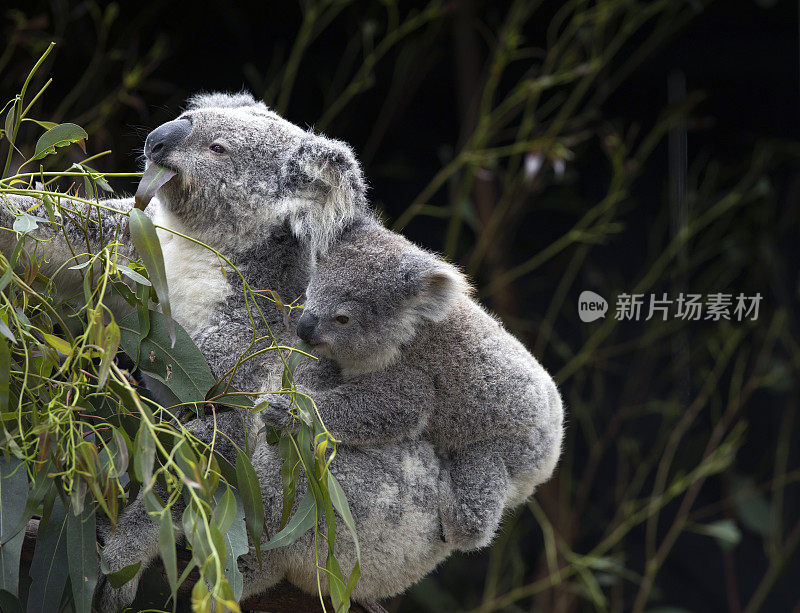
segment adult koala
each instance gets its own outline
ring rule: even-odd
[[[308,280],[309,256],[324,247],[352,217],[366,208],[365,185],[360,168],[348,145],[306,131],[285,120],[247,94],[214,94],[192,96],[184,113],[150,133],[144,147],[147,160],[178,172],[176,177],[161,188],[147,211],[155,223],[202,241],[222,253],[237,267],[252,289],[275,290],[287,304],[302,295]],[[215,376],[222,376],[234,366],[245,348],[254,351],[270,346],[273,335],[280,344],[292,343],[294,320],[285,325],[283,313],[268,300],[259,301],[265,317],[249,316],[241,278],[210,250],[167,231],[159,230],[174,319],[183,327],[202,352]],[[242,391],[260,392],[280,387],[281,359],[276,351],[266,352],[238,366],[232,384]],[[73,255],[63,240],[44,224],[32,234],[45,249],[43,271],[50,274]],[[111,211],[99,208],[100,219],[88,225],[88,238],[93,250],[99,250],[126,218]],[[220,428],[243,448],[245,431],[253,435],[259,429],[246,422],[242,413],[219,414]],[[61,271],[57,281],[67,293],[82,280],[78,271]],[[82,228],[66,226],[66,233],[79,254],[86,243]],[[125,212],[133,206],[133,199],[105,200],[104,205]],[[0,232],[0,247],[8,254],[17,238],[10,232]],[[8,207],[0,205],[0,227],[11,227],[14,217]],[[36,204],[34,199],[14,198],[12,204],[22,211]],[[222,455],[230,455],[231,445],[223,438],[220,442]],[[121,250],[132,256],[134,247],[126,243]],[[32,213],[45,217],[41,206]],[[198,428],[200,438],[209,424]]]
[[[347,145],[305,131],[278,116],[248,95],[209,94],[192,97],[184,114],[154,130],[147,138],[144,152],[149,161],[177,171],[177,176],[160,189],[147,211],[158,224],[207,243],[233,262],[253,289],[277,291],[285,303],[300,297],[308,282],[310,260],[336,238],[344,226],[367,209],[364,180],[359,166]],[[353,597],[364,599],[390,595],[408,587],[446,557],[451,548],[440,541],[437,506],[438,462],[429,444],[407,442],[384,449],[339,451],[333,469],[349,499],[359,531],[362,554],[362,578]],[[233,368],[244,349],[254,352],[271,345],[273,333],[280,344],[290,344],[294,338],[294,320],[284,324],[284,314],[269,301],[259,302],[265,316],[250,318],[239,274],[222,268],[223,263],[213,252],[170,232],[159,230],[174,317],[203,353],[214,375],[221,376]],[[142,560],[142,569],[158,555],[158,528],[137,501],[125,511],[114,533],[105,535],[103,555],[112,571]],[[254,440],[261,424],[247,414],[232,412],[217,415],[219,429],[241,447],[248,432],[262,489],[271,534],[280,516],[280,460],[272,447]],[[261,570],[244,555],[245,596],[270,586],[284,575],[305,589],[316,590],[316,570],[311,541],[305,537],[289,549],[270,552]],[[237,367],[232,384],[242,391],[257,392],[279,388],[282,363],[276,351],[267,351]],[[133,199],[109,200],[87,232],[92,250],[99,250],[126,218],[118,213],[133,207]],[[60,235],[43,225],[33,233],[45,251],[44,274],[50,274],[73,255]],[[134,600],[139,577],[116,591],[100,577],[98,605],[103,612],[117,610]],[[0,227],[12,227],[13,209],[24,210],[36,205],[33,199],[15,198],[0,204]],[[63,271],[57,275],[67,293],[81,281],[78,271]],[[83,230],[65,223],[65,233],[73,244],[86,245]],[[336,535],[343,566],[350,564],[347,532]],[[8,254],[17,240],[13,232],[0,231],[0,248]],[[202,438],[210,439],[211,421],[198,423],[195,432]],[[234,449],[223,437],[217,437],[224,456]],[[31,214],[45,215],[41,206]],[[122,247],[133,256],[132,245]]]

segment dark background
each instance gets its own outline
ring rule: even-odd
[[[525,78],[542,75],[561,17],[609,10],[609,23],[586,28],[574,44],[573,66],[605,48],[622,21],[649,5],[661,7],[614,52],[555,138],[572,152],[561,174],[555,149],[530,149],[545,160],[538,174],[509,188],[506,178],[519,178],[525,158],[488,160],[461,169],[425,202],[440,212],[413,218],[403,231],[412,239],[446,254],[468,268],[488,305],[521,337],[560,383],[569,415],[564,459],[556,477],[537,494],[537,509],[523,508],[507,520],[492,550],[454,556],[435,574],[388,605],[394,610],[628,610],[643,606],[637,598],[648,557],[646,520],[636,520],[622,539],[593,562],[586,556],[650,498],[658,462],[673,431],[698,397],[701,407],[681,438],[666,482],[673,483],[703,463],[717,424],[728,434],[743,428],[730,461],[703,480],[689,505],[690,515],[657,571],[646,609],[678,611],[798,610],[800,516],[797,400],[800,359],[798,328],[798,153],[798,17],[795,3],[770,1],[674,2],[541,3],[518,30],[528,55],[506,66],[498,82],[497,103]],[[114,151],[94,164],[103,171],[138,171],[143,139],[152,128],[176,116],[188,94],[202,90],[250,90],[295,123],[350,142],[362,160],[374,203],[392,224],[463,146],[477,122],[476,101],[486,89],[487,67],[512,3],[460,0],[442,4],[436,16],[389,48],[360,83],[363,87],[331,120],[318,123],[370,53],[387,36],[395,9],[400,24],[424,4],[364,1],[342,3],[299,60],[290,97],[278,98],[289,52],[302,27],[302,7],[338,7],[337,3],[134,3],[104,7],[88,2],[29,3],[5,10],[0,86],[3,98],[11,98],[50,39],[58,43],[43,72],[54,79],[32,116],[53,121],[73,121],[88,129],[90,152]],[[577,364],[573,361],[601,324],[579,322],[576,307],[579,291],[590,288],[609,299],[612,319],[615,295],[633,290],[669,245],[679,172],[670,167],[669,129],[662,130],[649,154],[635,161],[633,152],[670,106],[669,77],[685,79],[686,94],[697,102],[668,125],[675,143],[685,134],[687,182],[683,191],[690,221],[726,197],[738,203],[693,237],[655,278],[645,293],[716,292],[763,294],[758,322],[620,322]],[[608,195],[611,175],[607,154],[614,138],[623,142],[628,174],[604,231],[569,246],[489,295],[487,286],[555,241]],[[476,244],[506,190],[512,190],[514,205],[489,240],[486,256],[473,265]],[[657,544],[663,542],[682,511],[683,489],[651,526]],[[723,366],[709,393],[702,392],[727,339],[746,329],[735,358]],[[461,185],[468,219],[454,242],[445,239]],[[539,105],[561,109],[577,80],[545,92]],[[514,143],[518,116],[489,137],[487,147]],[[699,531],[719,520],[740,535],[735,545]],[[494,600],[549,576],[552,581],[509,603]],[[530,134],[546,134],[554,115],[542,112]],[[38,130],[30,125],[17,142],[35,142]],[[133,192],[136,181],[116,180],[117,191]],[[726,423],[726,409],[736,404],[740,389],[749,390]],[[638,468],[644,470],[638,489],[628,489]],[[617,82],[616,70],[640,58]],[[554,530],[554,545],[542,537],[543,530]],[[564,278],[563,301],[554,300]],[[555,567],[574,571],[558,577]]]

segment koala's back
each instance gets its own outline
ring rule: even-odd
[[[548,473],[554,468],[560,449],[563,410],[560,396],[553,380],[541,365],[516,338],[505,330],[500,323],[469,297],[463,296],[443,321],[426,325],[412,344],[403,359],[424,361],[428,370],[436,374],[435,408],[429,420],[426,435],[439,450],[447,452],[486,439],[496,440],[501,455],[529,454],[531,458],[514,457],[508,463],[512,478],[515,468],[534,466],[537,472]]]

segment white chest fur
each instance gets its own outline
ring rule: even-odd
[[[193,339],[209,325],[213,313],[221,302],[227,299],[232,289],[226,279],[222,269],[223,262],[211,251],[206,248],[167,231],[158,228],[158,236],[162,247],[173,318],[182,326]],[[154,199],[155,208],[154,223],[188,235],[180,221],[168,212]]]

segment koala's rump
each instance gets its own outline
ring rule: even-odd
[[[450,552],[451,548],[441,541],[438,508],[438,487],[439,463],[432,446],[427,443],[411,441],[377,448],[355,448],[339,447],[331,469],[345,493],[356,525],[362,557],[361,578],[352,596],[358,600],[368,600],[390,596],[404,590],[436,567]],[[313,548],[313,533],[309,532],[292,545],[270,552],[276,565],[290,582],[312,594],[318,589]],[[281,514],[282,496],[280,469],[282,461],[277,455],[277,449],[263,443],[254,453],[253,464],[260,479],[270,534],[277,533]],[[356,561],[353,541],[343,521],[336,515],[336,556],[344,573],[348,575]],[[305,478],[300,477],[296,503],[302,498],[307,486]],[[319,557],[323,561],[327,555],[327,544],[323,540],[318,545]],[[320,524],[320,531],[326,532],[324,520]]]

